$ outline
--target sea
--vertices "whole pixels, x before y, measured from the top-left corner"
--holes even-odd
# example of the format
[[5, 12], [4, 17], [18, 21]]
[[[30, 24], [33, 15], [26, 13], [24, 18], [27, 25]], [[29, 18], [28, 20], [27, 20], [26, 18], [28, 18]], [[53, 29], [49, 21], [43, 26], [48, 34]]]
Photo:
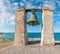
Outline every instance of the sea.
[[[14, 39], [14, 33], [2, 33], [4, 34], [0, 34], [0, 37], [5, 38], [5, 39], [13, 41]], [[41, 33], [29, 33], [27, 34], [28, 38], [41, 38]], [[60, 33], [54, 33], [54, 38], [56, 41], [60, 41]]]

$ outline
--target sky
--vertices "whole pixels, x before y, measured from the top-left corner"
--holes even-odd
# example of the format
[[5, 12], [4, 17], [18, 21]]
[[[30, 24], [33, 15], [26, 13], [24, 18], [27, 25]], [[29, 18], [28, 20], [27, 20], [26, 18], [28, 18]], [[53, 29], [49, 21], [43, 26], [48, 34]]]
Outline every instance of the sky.
[[[15, 18], [16, 9], [19, 8], [24, 7], [26, 9], [34, 9], [32, 8], [38, 9], [36, 8], [41, 9], [45, 7], [48, 7], [53, 9], [54, 10], [53, 13], [53, 24], [54, 32], [60, 32], [60, 0], [0, 0], [0, 32], [15, 32], [15, 22], [16, 16]], [[42, 13], [36, 12], [36, 14], [40, 23], [40, 25], [36, 26], [27, 25], [27, 31], [30, 32], [41, 32], [42, 28]], [[27, 15], [26, 19], [27, 17], [27, 21], [30, 17], [31, 13], [32, 12], [28, 12]]]

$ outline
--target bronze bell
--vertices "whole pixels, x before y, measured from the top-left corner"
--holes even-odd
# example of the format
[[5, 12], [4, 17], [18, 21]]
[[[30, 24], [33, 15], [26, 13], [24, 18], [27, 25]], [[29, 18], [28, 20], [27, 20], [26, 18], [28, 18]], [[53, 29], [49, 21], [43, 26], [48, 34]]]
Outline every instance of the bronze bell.
[[40, 24], [35, 13], [36, 12], [33, 12], [30, 18], [27, 22], [27, 24], [34, 26], [35, 25], [39, 25]]

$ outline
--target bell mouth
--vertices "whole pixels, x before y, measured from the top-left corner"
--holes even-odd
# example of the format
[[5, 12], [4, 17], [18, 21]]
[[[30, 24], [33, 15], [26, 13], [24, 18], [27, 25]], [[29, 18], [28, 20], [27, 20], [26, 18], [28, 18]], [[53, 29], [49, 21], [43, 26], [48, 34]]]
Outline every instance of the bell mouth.
[[41, 23], [37, 21], [28, 21], [27, 24], [30, 25], [34, 26], [35, 25], [39, 25]]

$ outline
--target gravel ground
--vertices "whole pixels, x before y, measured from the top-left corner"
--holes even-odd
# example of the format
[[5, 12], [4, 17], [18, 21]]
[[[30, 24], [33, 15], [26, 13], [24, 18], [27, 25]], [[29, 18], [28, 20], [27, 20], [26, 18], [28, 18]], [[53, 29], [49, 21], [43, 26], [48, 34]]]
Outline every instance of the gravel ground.
[[24, 47], [16, 46], [18, 47], [14, 46], [11, 46], [3, 48], [0, 49], [0, 54], [60, 54], [60, 46], [56, 45], [58, 46], [53, 46], [49, 47], [45, 46], [41, 47], [30, 47], [28, 46]]

